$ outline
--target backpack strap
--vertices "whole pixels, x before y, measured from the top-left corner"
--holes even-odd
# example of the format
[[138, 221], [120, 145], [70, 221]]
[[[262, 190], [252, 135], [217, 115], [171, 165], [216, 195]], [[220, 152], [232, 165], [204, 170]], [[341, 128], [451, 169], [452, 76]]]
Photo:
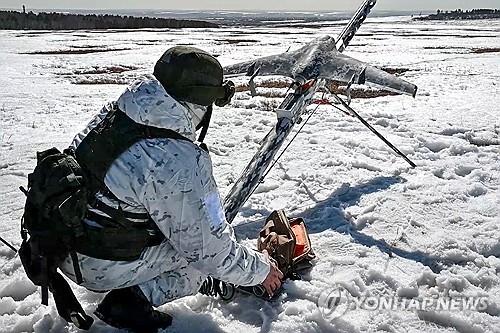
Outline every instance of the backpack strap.
[[168, 138], [193, 142], [192, 141], [178, 133], [172, 130], [149, 126], [137, 123], [130, 118], [118, 108], [117, 104], [113, 103], [111, 108], [105, 118], [93, 129], [89, 133], [83, 140], [75, 151], [75, 156], [80, 165], [83, 167], [89, 176], [90, 184], [87, 185], [90, 190], [89, 195], [90, 202], [92, 202], [96, 193], [100, 190], [105, 188], [104, 179], [108, 170], [114, 161], [124, 152], [134, 144], [144, 139], [164, 138]]
[[[119, 208], [117, 209], [110, 206], [97, 199], [92, 203], [92, 207], [104, 213], [109, 216], [116, 216], [119, 223], [124, 219], [146, 220], [150, 218], [149, 214], [145, 213], [141, 213], [127, 212]], [[116, 201], [121, 201], [113, 195]]]
[[149, 126], [137, 123], [130, 118], [123, 112], [118, 107], [117, 103], [112, 103], [109, 111], [105, 118], [93, 129], [87, 135], [80, 144], [74, 153], [75, 157], [87, 175], [87, 181], [88, 197], [90, 206], [101, 211], [114, 219], [119, 223], [126, 225], [130, 224], [129, 219], [142, 219], [147, 220], [150, 215], [125, 212], [122, 210], [111, 207], [96, 199], [95, 194], [99, 192], [119, 202], [122, 202], [105, 185], [104, 180], [107, 172], [114, 161], [123, 153], [134, 144], [144, 139], [163, 138], [169, 138], [178, 140], [191, 141], [191, 140], [172, 130]]
[[[77, 245], [78, 252], [89, 256], [107, 260], [126, 261], [136, 260], [144, 248], [158, 245], [166, 238], [148, 213], [133, 213], [123, 211], [120, 207], [121, 200], [116, 197], [105, 185], [104, 180], [107, 172], [114, 161], [132, 145], [144, 139], [167, 138], [193, 142], [187, 138], [172, 130], [154, 127], [136, 123], [118, 108], [118, 104], [114, 103], [103, 120], [89, 132], [74, 152], [75, 157], [86, 175], [86, 182], [88, 205], [92, 208], [105, 214], [101, 215], [91, 210], [87, 211], [86, 218], [97, 223], [103, 228], [97, 228], [85, 225], [85, 235]], [[109, 198], [118, 201], [118, 208], [106, 204], [95, 196], [98, 192]], [[145, 221], [137, 223], [137, 220]]]
[[78, 301], [67, 281], [57, 272], [51, 276], [48, 288], [52, 292], [59, 315], [68, 322], [71, 322], [81, 329], [85, 330], [89, 330], [93, 323], [93, 318], [87, 315]]
[[206, 146], [203, 142], [208, 132], [212, 115], [213, 113], [213, 106], [211, 105], [207, 107], [207, 110], [203, 118], [201, 123], [197, 126], [201, 127], [201, 131], [199, 136], [198, 141], [206, 147]]

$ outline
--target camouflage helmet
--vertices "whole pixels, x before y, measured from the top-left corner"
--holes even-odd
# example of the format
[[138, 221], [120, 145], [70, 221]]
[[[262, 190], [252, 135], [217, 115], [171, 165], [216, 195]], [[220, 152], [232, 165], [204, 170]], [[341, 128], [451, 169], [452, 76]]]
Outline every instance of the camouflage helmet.
[[193, 103], [198, 105], [207, 106], [211, 105], [218, 100], [223, 99], [226, 95], [226, 91], [223, 80], [223, 68], [217, 59], [205, 51], [193, 47], [181, 46], [176, 46], [167, 50], [158, 61], [155, 66], [153, 74], [156, 78], [170, 95], [178, 100]]

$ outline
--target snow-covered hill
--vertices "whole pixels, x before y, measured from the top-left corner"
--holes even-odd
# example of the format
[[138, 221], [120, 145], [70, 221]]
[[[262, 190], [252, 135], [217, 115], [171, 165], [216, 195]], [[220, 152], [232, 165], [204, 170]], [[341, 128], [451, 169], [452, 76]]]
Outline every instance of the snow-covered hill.
[[[234, 224], [241, 240], [252, 244], [263, 218], [275, 209], [286, 209], [289, 215], [305, 217], [318, 258], [316, 265], [301, 281], [287, 282], [284, 295], [270, 304], [241, 294], [231, 304], [198, 295], [180, 300], [161, 308], [175, 317], [174, 326], [166, 332], [472, 332], [500, 332], [500, 160], [500, 21], [417, 23], [392, 19], [371, 19], [345, 53], [378, 66], [408, 69], [402, 76], [420, 87], [417, 99], [395, 96], [353, 100], [352, 106], [419, 165], [413, 170], [356, 120], [323, 105], [253, 197], [248, 202]], [[104, 102], [117, 98], [126, 83], [152, 70], [154, 62], [167, 48], [176, 44], [191, 44], [217, 54], [223, 65], [294, 49], [322, 34], [336, 35], [342, 26], [325, 26], [321, 28], [229, 28], [217, 30], [193, 30], [41, 32], [0, 32], [0, 235], [19, 246], [19, 225], [24, 199], [18, 187], [25, 184], [35, 162], [35, 152], [53, 146], [64, 148]], [[277, 117], [272, 111], [285, 89], [267, 81], [260, 97], [250, 98], [248, 92], [239, 92], [230, 107], [216, 110], [209, 136], [216, 177], [222, 194], [226, 194]], [[40, 293], [25, 276], [19, 260], [7, 247], [0, 243], [0, 332], [77, 332], [58, 318], [53, 302], [48, 308], [40, 305]], [[330, 312], [324, 298], [337, 289], [352, 299], [385, 299], [404, 298], [417, 300], [474, 297], [487, 303], [479, 309], [463, 311], [458, 307], [443, 311], [435, 309], [349, 309], [342, 317]], [[90, 313], [103, 296], [75, 286], [76, 294]], [[117, 332], [98, 321], [90, 332]]]

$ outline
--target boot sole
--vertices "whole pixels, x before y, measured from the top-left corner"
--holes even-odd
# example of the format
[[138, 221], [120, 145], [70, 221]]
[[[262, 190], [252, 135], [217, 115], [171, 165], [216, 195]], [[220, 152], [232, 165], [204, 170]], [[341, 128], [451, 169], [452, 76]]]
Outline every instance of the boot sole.
[[97, 310], [95, 310], [94, 313], [95, 316], [108, 325], [119, 329], [124, 329], [130, 332], [137, 333], [156, 333], [161, 329], [165, 329], [171, 326], [172, 322], [172, 317], [168, 316], [170, 317], [170, 323], [167, 325], [163, 327], [153, 328], [142, 327], [138, 329], [134, 329], [129, 327], [126, 327], [118, 323], [107, 317]]

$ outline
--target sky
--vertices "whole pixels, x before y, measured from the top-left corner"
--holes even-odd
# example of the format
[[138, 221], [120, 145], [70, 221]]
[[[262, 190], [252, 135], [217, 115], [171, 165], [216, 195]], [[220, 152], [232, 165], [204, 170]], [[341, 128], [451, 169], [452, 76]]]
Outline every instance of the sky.
[[[298, 10], [318, 11], [327, 10], [353, 10], [363, 1], [359, 0], [287, 0], [283, 1], [255, 0], [248, 1], [226, 0], [138, 0], [133, 1], [127, 0], [0, 0], [0, 8], [7, 8], [20, 9], [24, 3], [28, 9], [141, 9], [172, 9], [176, 10], [187, 9], [232, 10], [281, 10], [285, 11]], [[377, 9], [382, 10], [434, 10], [438, 9], [500, 8], [500, 0], [438, 0], [378, 0]]]

